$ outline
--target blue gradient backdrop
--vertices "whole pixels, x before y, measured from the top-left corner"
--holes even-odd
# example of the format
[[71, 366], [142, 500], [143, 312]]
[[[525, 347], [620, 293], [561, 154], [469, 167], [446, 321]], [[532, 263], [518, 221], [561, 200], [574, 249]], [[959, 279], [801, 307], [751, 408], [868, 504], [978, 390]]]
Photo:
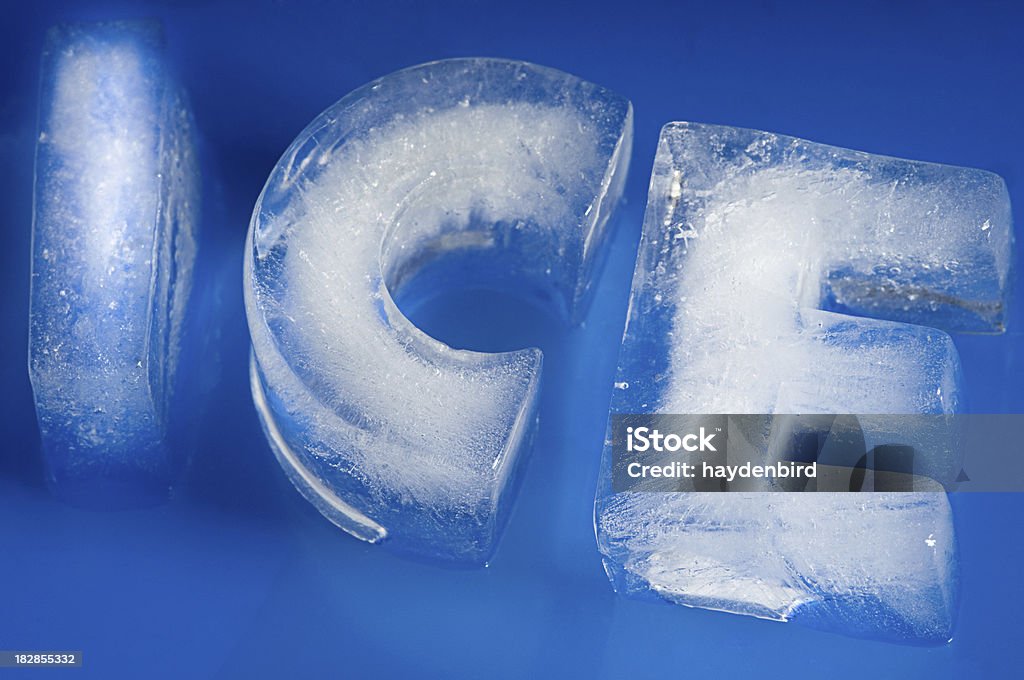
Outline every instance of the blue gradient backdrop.
[[[872, 2], [841, 8], [819, 3], [663, 4], [589, 2], [576, 5], [548, 1], [540, 3], [313, 2], [5, 3], [0, 33], [0, 212], [4, 285], [0, 307], [0, 649], [79, 649], [85, 651], [85, 669], [52, 672], [77, 677], [740, 677], [1020, 677], [1023, 540], [1017, 522], [1024, 508], [1021, 495], [963, 495], [954, 499], [962, 559], [962, 604], [955, 642], [942, 648], [901, 647], [711, 612], [629, 601], [612, 594], [595, 549], [590, 515], [611, 382], [657, 133], [668, 120], [691, 120], [760, 128], [878, 153], [984, 168], [1005, 176], [1019, 213], [1024, 203], [1022, 14], [1011, 5]], [[415, 312], [414, 319], [443, 340], [480, 349], [539, 344], [547, 354], [541, 431], [511, 522], [490, 568], [466, 572], [410, 562], [350, 539], [326, 522], [291, 489], [265, 443], [250, 401], [246, 374], [247, 334], [241, 300], [242, 243], [254, 201], [279, 154], [314, 115], [360, 84], [402, 67], [438, 58], [480, 55], [525, 59], [571, 72], [624, 93], [636, 106], [636, 143], [627, 201], [594, 307], [583, 328], [565, 331], [541, 312], [498, 294], [451, 294]], [[197, 292], [221, 313], [211, 328], [223, 353], [212, 402], [202, 417], [194, 466], [173, 500], [155, 509], [114, 513], [82, 511], [59, 504], [45, 492], [26, 364], [29, 239], [38, 59], [45, 27], [62, 19], [162, 18], [175, 65], [190, 93], [207, 151], [206, 199], [210, 208], [202, 243], [217, 275]], [[958, 337], [973, 411], [1024, 412], [1024, 315], [1018, 295], [1005, 337]]]

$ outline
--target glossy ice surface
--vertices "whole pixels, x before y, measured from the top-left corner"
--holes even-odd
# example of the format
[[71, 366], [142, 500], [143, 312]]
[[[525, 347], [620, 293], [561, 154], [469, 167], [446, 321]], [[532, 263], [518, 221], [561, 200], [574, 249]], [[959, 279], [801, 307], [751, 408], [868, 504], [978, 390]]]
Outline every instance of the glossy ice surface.
[[[960, 401], [960, 363], [948, 331], [1002, 331], [1011, 261], [1012, 233], [1009, 200], [1003, 181], [993, 173], [871, 155], [753, 130], [674, 122], [663, 129], [654, 168], [612, 407], [618, 413], [908, 414], [956, 412]], [[655, 593], [674, 602], [780, 620], [798, 620], [852, 634], [931, 642], [950, 638], [955, 611], [956, 559], [950, 508], [944, 493], [798, 495], [674, 493], [612, 494], [608, 476], [609, 453], [607, 447], [596, 509], [598, 539], [607, 570], [617, 588], [630, 593]], [[945, 480], [958, 469], [945, 448], [926, 451], [920, 464], [928, 475]], [[889, 443], [916, 445], [920, 432], [898, 432], [881, 439]], [[885, 419], [863, 420], [868, 440]]]
[[168, 413], [178, 362], [178, 352], [194, 259], [199, 186], [190, 113], [163, 60], [160, 26], [148, 23], [113, 23], [56, 27], [48, 34], [43, 60], [36, 165], [30, 329], [30, 372], [49, 479], [57, 493], [74, 501], [112, 505], [132, 504], [166, 494], [176, 465], [166, 443]]
[[386, 541], [399, 551], [478, 564], [492, 553], [507, 510], [511, 485], [529, 447], [535, 426], [542, 356], [536, 348], [492, 355], [453, 349], [420, 331], [401, 314], [392, 297], [423, 267], [457, 255], [465, 265], [457, 276], [534, 295], [574, 319], [581, 313], [605, 242], [607, 221], [621, 193], [631, 146], [631, 107], [625, 99], [567, 74], [521, 62], [469, 59], [430, 63], [395, 73], [351, 93], [323, 113], [292, 144], [270, 176], [252, 217], [245, 274], [246, 303], [253, 348], [252, 383], [254, 396], [272, 446], [297, 487], [335, 524], [364, 541]]

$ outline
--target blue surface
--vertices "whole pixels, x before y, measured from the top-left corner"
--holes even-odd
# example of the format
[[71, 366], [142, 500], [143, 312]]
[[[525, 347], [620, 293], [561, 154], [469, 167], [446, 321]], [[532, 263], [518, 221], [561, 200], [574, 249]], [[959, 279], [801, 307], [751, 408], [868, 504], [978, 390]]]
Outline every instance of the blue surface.
[[[748, 126], [872, 152], [984, 168], [1004, 175], [1019, 211], [1024, 202], [1020, 123], [1024, 118], [1022, 14], [1002, 6], [873, 3], [844, 10], [765, 3], [728, 7], [618, 5], [377, 3], [364, 5], [190, 2], [186, 6], [39, 3], [6, 8], [0, 31], [0, 217], [10, 240], [2, 252], [6, 286], [0, 301], [2, 405], [0, 479], [0, 649], [82, 649], [86, 665], [74, 677], [397, 677], [650, 676], [1014, 677], [1024, 661], [1017, 610], [1024, 605], [1024, 543], [1015, 522], [1024, 508], [1022, 495], [964, 495], [953, 498], [961, 550], [962, 602], [956, 639], [947, 647], [915, 648], [854, 639], [746, 618], [616, 598], [609, 587], [594, 544], [591, 513], [607, 404], [651, 163], [661, 123], [680, 119]], [[503, 540], [489, 569], [462, 571], [411, 562], [346, 537], [319, 516], [286, 482], [259, 430], [246, 382], [247, 338], [241, 303], [241, 248], [253, 203], [277, 157], [310, 119], [352, 88], [399, 67], [464, 54], [520, 58], [563, 69], [619, 91], [634, 101], [637, 137], [628, 200], [593, 310], [582, 329], [566, 332], [542, 313], [522, 308], [506, 321], [487, 306], [498, 297], [450, 296], [415, 315], [422, 325], [443, 339], [480, 348], [539, 344], [547, 353], [540, 437]], [[203, 245], [218, 264], [219, 284], [205, 285], [206, 304], [223, 304], [218, 346], [225, 351], [212, 402], [202, 419], [194, 465], [172, 502], [149, 510], [108, 513], [77, 510], [52, 500], [44, 488], [26, 364], [29, 234], [38, 59], [45, 27], [61, 19], [140, 17], [163, 18], [172, 57], [191, 96], [209, 157], [205, 197], [223, 218], [204, 226]], [[1006, 337], [957, 337], [974, 412], [1024, 412], [1024, 308], [1018, 295]]]

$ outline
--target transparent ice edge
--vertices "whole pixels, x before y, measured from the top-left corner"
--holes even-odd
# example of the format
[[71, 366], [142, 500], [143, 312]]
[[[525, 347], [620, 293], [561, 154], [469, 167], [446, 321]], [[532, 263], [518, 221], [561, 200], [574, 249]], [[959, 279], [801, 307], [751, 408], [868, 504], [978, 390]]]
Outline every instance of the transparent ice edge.
[[266, 436], [279, 463], [305, 498], [335, 525], [356, 537], [371, 543], [376, 543], [387, 537], [387, 530], [341, 499], [320, 480], [312, 476], [302, 464], [298, 457], [290, 448], [274, 422], [274, 415], [268, 406], [262, 382], [254, 357], [250, 353], [250, 384], [255, 406]]

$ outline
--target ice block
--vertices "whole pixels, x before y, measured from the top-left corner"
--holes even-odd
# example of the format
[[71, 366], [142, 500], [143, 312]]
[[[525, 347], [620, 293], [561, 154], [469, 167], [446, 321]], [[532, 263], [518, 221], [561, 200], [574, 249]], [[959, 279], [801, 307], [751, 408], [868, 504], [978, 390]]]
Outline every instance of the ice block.
[[396, 306], [394, 297], [422, 268], [459, 253], [482, 282], [542, 298], [572, 320], [581, 314], [604, 249], [608, 220], [620, 196], [630, 154], [632, 122], [630, 102], [605, 89], [555, 70], [520, 62], [489, 59], [458, 59], [421, 65], [386, 76], [351, 93], [326, 110], [299, 135], [271, 173], [253, 214], [246, 252], [245, 293], [252, 344], [251, 376], [254, 398], [272, 448], [296, 487], [334, 524], [358, 538], [415, 555], [470, 564], [484, 563], [493, 551], [510, 502], [510, 490], [530, 444], [536, 420], [542, 357], [537, 348], [496, 354], [451, 349], [415, 327]]
[[110, 506], [142, 504], [166, 496], [180, 463], [180, 453], [167, 445], [168, 421], [178, 367], [179, 349], [196, 250], [199, 186], [192, 119], [183, 93], [169, 73], [158, 23], [110, 23], [59, 26], [48, 33], [43, 58], [35, 179], [30, 316], [30, 371], [48, 479], [57, 494], [74, 502]]
[[[959, 355], [946, 331], [999, 332], [1003, 328], [1013, 240], [1009, 201], [1004, 182], [993, 173], [866, 154], [755, 130], [673, 122], [663, 129], [656, 157], [611, 409], [613, 413], [749, 414], [861, 414], [866, 439], [913, 447], [922, 433], [900, 430], [888, 414], [953, 414], [960, 408]], [[956, 598], [956, 552], [950, 509], [944, 492], [836, 494], [724, 493], [612, 493], [610, 440], [606, 446], [595, 511], [599, 547], [613, 585], [622, 592], [777, 620], [794, 620], [851, 634], [921, 642], [943, 642], [951, 638]], [[943, 483], [958, 471], [949, 449], [939, 446], [920, 454], [917, 471]]]

